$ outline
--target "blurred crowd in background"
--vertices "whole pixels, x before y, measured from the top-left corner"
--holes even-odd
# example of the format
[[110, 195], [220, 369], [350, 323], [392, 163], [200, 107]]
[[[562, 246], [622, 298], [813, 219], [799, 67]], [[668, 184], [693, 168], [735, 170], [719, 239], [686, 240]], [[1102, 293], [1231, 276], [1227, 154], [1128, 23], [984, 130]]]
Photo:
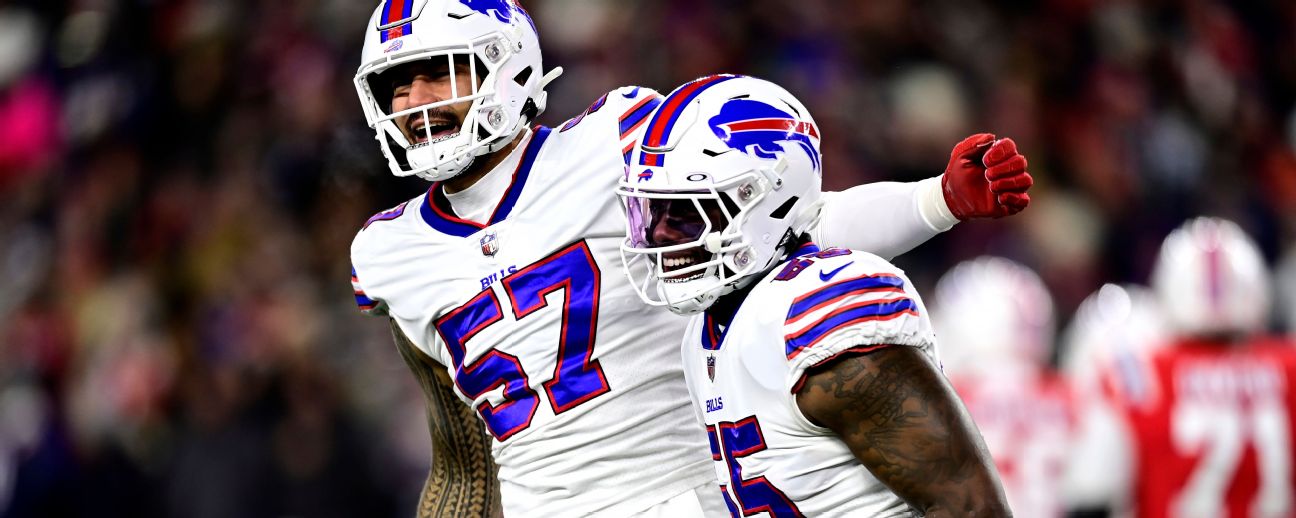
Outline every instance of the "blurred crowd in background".
[[[421, 395], [392, 346], [385, 322], [363, 318], [355, 309], [347, 278], [350, 239], [370, 215], [418, 194], [427, 184], [389, 175], [351, 87], [372, 2], [350, 0], [78, 0], [72, 1], [0, 0], [0, 516], [137, 516], [408, 516], [426, 474], [428, 441]], [[615, 86], [638, 84], [666, 92], [686, 80], [714, 72], [747, 73], [780, 82], [807, 104], [822, 128], [828, 190], [867, 182], [916, 180], [941, 173], [955, 141], [983, 130], [1016, 139], [1037, 182], [1028, 211], [1008, 221], [964, 223], [897, 260], [924, 293], [955, 262], [988, 253], [1009, 257], [1038, 271], [1055, 300], [1060, 325], [1102, 282], [1144, 282], [1162, 237], [1190, 215], [1213, 214], [1235, 220], [1254, 237], [1293, 293], [1296, 277], [1296, 3], [1279, 0], [1228, 3], [1214, 0], [878, 1], [814, 0], [523, 0], [539, 28], [546, 66], [564, 66], [541, 122], [557, 125]], [[1273, 316], [1275, 331], [1290, 325], [1288, 303]]]

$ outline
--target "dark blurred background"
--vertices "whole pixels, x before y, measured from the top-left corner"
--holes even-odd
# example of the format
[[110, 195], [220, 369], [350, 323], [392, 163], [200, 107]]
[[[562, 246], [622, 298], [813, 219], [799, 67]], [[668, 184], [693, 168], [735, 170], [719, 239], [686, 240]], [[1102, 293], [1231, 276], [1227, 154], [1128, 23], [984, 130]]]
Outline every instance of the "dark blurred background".
[[[134, 517], [407, 516], [426, 473], [428, 444], [420, 395], [390, 343], [385, 323], [358, 315], [347, 280], [349, 241], [369, 215], [415, 195], [427, 185], [389, 175], [350, 85], [373, 0], [84, 0], [63, 2], [0, 0], [0, 516]], [[568, 70], [553, 86], [545, 124], [558, 124], [613, 87], [636, 83], [666, 92], [683, 81], [714, 72], [741, 72], [781, 82], [809, 106], [823, 129], [828, 189], [881, 180], [912, 181], [941, 173], [953, 144], [967, 134], [986, 130], [1017, 140], [1037, 181], [1030, 210], [1008, 221], [964, 223], [898, 260], [924, 291], [953, 263], [984, 253], [1004, 255], [1036, 268], [1051, 287], [1062, 321], [1101, 282], [1143, 282], [1163, 235], [1189, 215], [1210, 214], [1233, 218], [1257, 238], [1272, 264], [1286, 264], [1287, 286], [1296, 280], [1296, 47], [1296, 3], [1280, 0], [1229, 3], [1212, 0], [1114, 1], [840, 0], [523, 0], [540, 30], [547, 65]]]

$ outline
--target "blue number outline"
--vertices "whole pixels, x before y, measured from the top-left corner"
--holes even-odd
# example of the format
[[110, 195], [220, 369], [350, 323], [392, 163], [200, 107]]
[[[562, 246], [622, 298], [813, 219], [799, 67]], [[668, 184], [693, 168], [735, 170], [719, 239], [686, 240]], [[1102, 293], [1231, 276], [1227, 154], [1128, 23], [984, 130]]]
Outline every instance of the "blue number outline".
[[[542, 384], [554, 414], [560, 414], [611, 390], [598, 359], [592, 359], [600, 298], [601, 273], [586, 242], [582, 239], [506, 277], [501, 281], [515, 318], [519, 320], [549, 306], [547, 296], [557, 290], [563, 290], [562, 323], [553, 377]], [[453, 362], [455, 384], [468, 399], [475, 399], [485, 393], [504, 386], [504, 402], [494, 405], [486, 401], [474, 407], [490, 432], [500, 443], [529, 427], [539, 406], [538, 395], [531, 387], [529, 377], [516, 356], [492, 348], [469, 365], [464, 363], [467, 342], [486, 328], [504, 319], [499, 297], [492, 287], [488, 287], [469, 301], [438, 318], [433, 324]], [[582, 342], [585, 346], [567, 347]]]
[[[730, 477], [730, 484], [720, 484], [725, 496], [726, 503], [733, 517], [750, 516], [764, 512], [775, 518], [791, 517], [804, 518], [803, 514], [792, 500], [763, 475], [746, 480], [742, 479], [742, 467], [738, 459], [766, 450], [767, 446], [758, 421], [754, 415], [735, 422], [721, 422], [716, 425], [707, 425], [707, 433], [712, 436], [712, 460], [724, 460]], [[756, 440], [745, 446], [733, 444], [753, 432]], [[753, 500], [768, 500], [763, 502], [753, 502]], [[728, 498], [732, 491], [733, 499]]]

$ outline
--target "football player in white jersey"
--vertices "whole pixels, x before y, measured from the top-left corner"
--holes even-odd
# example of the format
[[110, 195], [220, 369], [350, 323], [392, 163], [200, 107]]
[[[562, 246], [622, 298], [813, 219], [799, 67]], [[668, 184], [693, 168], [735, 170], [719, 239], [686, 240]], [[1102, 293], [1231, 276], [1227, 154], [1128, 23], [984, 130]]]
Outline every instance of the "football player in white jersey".
[[[421, 499], [420, 515], [494, 515], [502, 511], [515, 516], [631, 515], [688, 516], [725, 509], [711, 480], [705, 437], [694, 423], [678, 356], [658, 354], [658, 345], [681, 337], [687, 321], [666, 312], [647, 311], [619, 270], [618, 249], [624, 237], [623, 211], [614, 193], [632, 143], [642, 134], [664, 136], [693, 122], [661, 115], [734, 76], [707, 77], [666, 98], [647, 88], [626, 87], [607, 93], [581, 114], [555, 129], [531, 125], [546, 104], [545, 87], [559, 71], [544, 71], [534, 22], [516, 3], [503, 0], [385, 0], [370, 19], [356, 84], [367, 118], [394, 175], [414, 175], [435, 182], [427, 192], [370, 219], [352, 242], [352, 278], [357, 302], [365, 311], [390, 317], [399, 350], [426, 391], [433, 450], [432, 468]], [[1025, 159], [1002, 143], [991, 149], [992, 135], [981, 134], [960, 143], [945, 175], [910, 184], [874, 184], [828, 195], [821, 224], [811, 231], [823, 242], [866, 249], [889, 256], [903, 252], [964, 218], [1008, 216], [1028, 204]], [[1002, 160], [987, 170], [979, 158], [988, 151]], [[858, 219], [889, 221], [887, 226], [857, 226]]]
[[[681, 347], [685, 375], [696, 413], [709, 435], [713, 467], [731, 516], [951, 516], [1010, 516], [995, 468], [975, 427], [938, 366], [933, 333], [922, 300], [904, 273], [877, 255], [840, 248], [818, 249], [809, 239], [822, 211], [818, 128], [804, 106], [781, 87], [756, 78], [739, 77], [701, 92], [671, 115], [684, 122], [667, 136], [645, 135], [617, 191], [626, 201], [628, 232], [622, 249], [625, 270], [645, 302], [692, 316]], [[990, 148], [990, 162], [1004, 148]], [[864, 227], [886, 225], [876, 219]]]

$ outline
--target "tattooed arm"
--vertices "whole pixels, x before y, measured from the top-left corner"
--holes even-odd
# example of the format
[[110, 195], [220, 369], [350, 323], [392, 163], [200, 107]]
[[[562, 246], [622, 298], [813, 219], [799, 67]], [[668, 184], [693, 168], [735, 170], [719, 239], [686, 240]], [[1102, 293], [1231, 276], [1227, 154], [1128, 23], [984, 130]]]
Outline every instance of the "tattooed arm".
[[960, 516], [1011, 517], [995, 468], [979, 434], [958, 397], [934, 364], [918, 349], [905, 346], [891, 346], [861, 354], [842, 357], [807, 372], [807, 380], [795, 397], [803, 413], [815, 423], [835, 431], [870, 471], [891, 490], [928, 518]]
[[423, 518], [448, 516], [459, 517], [497, 517], [502, 515], [496, 466], [491, 457], [492, 438], [486, 433], [470, 407], [462, 403], [454, 394], [452, 382], [444, 368], [431, 360], [408, 339], [393, 320], [391, 324], [397, 349], [418, 380], [426, 397], [432, 452], [431, 470], [420, 497], [416, 517]]

